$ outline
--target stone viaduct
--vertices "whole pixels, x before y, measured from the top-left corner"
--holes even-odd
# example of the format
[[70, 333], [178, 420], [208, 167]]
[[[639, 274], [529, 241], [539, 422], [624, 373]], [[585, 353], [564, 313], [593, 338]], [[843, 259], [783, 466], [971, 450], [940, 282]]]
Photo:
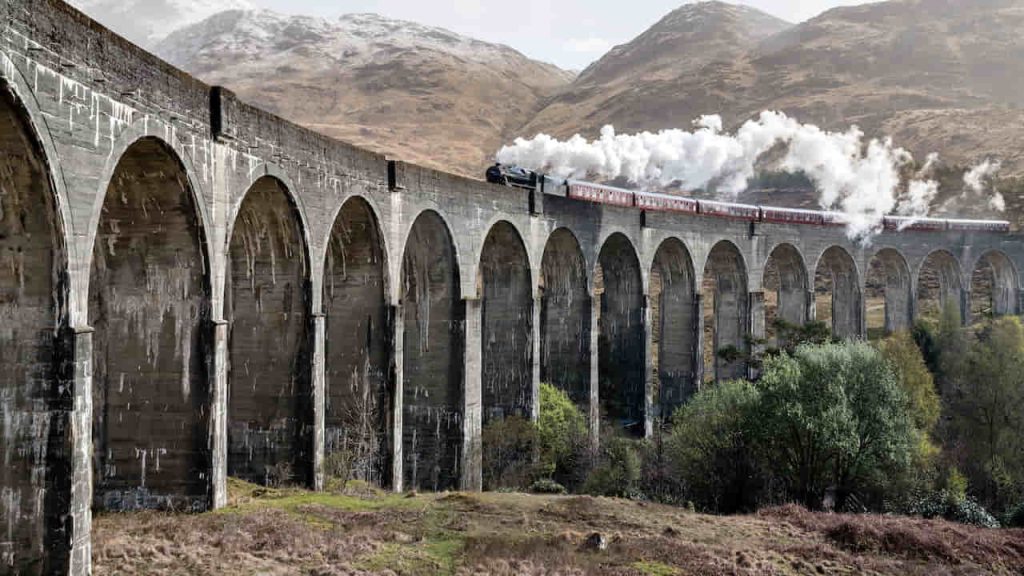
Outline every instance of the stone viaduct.
[[58, 0], [0, 0], [0, 519], [0, 573], [89, 573], [91, 512], [158, 507], [197, 511], [225, 505], [227, 476], [258, 482], [292, 481], [323, 487], [325, 459], [342, 450], [357, 450], [357, 475], [392, 489], [481, 489], [481, 429], [494, 418], [537, 415], [539, 381], [554, 382], [590, 414], [594, 435], [599, 419], [642, 436], [708, 378], [744, 375], [745, 367], [727, 364], [712, 352], [766, 335], [766, 316], [798, 322], [823, 315], [841, 336], [861, 337], [868, 325], [865, 293], [883, 294], [884, 329], [905, 328], [926, 301], [957, 304], [969, 320], [973, 302], [999, 315], [1019, 312], [1024, 243], [1016, 234], [933, 232], [884, 233], [869, 247], [849, 242], [840, 228], [752, 223], [614, 207], [496, 186], [388, 159], [318, 135], [244, 103], [226, 90], [203, 84], [123, 40]]

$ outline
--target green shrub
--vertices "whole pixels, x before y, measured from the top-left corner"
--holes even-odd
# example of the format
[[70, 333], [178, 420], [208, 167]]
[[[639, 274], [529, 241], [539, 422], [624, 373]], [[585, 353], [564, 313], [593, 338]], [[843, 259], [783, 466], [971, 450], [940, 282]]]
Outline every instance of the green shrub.
[[963, 499], [967, 498], [969, 485], [968, 479], [955, 467], [948, 470], [944, 482], [943, 488], [946, 493], [957, 499]]
[[826, 323], [819, 321], [810, 321], [804, 324], [798, 324], [790, 323], [780, 318], [776, 318], [772, 324], [775, 331], [774, 346], [766, 339], [757, 339], [750, 336], [745, 337], [745, 351], [733, 346], [726, 346], [719, 351], [718, 358], [729, 364], [742, 361], [757, 374], [761, 374], [765, 359], [784, 353], [792, 354], [798, 346], [806, 344], [815, 344], [838, 343], [842, 341], [833, 337], [831, 327]]
[[598, 459], [597, 464], [590, 473], [583, 485], [583, 491], [588, 494], [599, 496], [634, 498], [639, 498], [639, 484], [641, 472], [641, 461], [637, 447], [637, 441], [616, 435], [610, 435], [603, 442]]
[[793, 355], [785, 354], [770, 358], [765, 363], [764, 374], [757, 386], [760, 394], [753, 420], [759, 449], [786, 487], [789, 496], [810, 508], [822, 507], [827, 489], [835, 486], [836, 508], [844, 509], [851, 496], [879, 498], [892, 478], [902, 476], [910, 466], [917, 437], [909, 413], [905, 394], [884, 358], [867, 343], [850, 343], [798, 346]]
[[835, 342], [831, 328], [828, 324], [822, 321], [811, 321], [801, 324], [790, 323], [778, 317], [774, 322], [776, 333], [776, 340], [783, 345], [779, 352], [792, 353], [799, 346], [805, 344], [813, 344], [818, 345]]
[[1003, 526], [1010, 528], [1024, 528], [1024, 501], [1010, 510], [1004, 517]]
[[706, 388], [698, 393], [688, 404], [677, 410], [665, 449], [672, 476], [678, 479], [682, 493], [677, 495], [678, 499], [692, 501], [702, 510], [730, 513], [756, 508], [760, 482], [753, 446], [750, 419], [761, 397], [753, 384], [742, 381], [733, 381]]
[[577, 485], [586, 474], [586, 466], [588, 459], [588, 431], [587, 420], [583, 412], [576, 406], [565, 392], [550, 384], [542, 383], [540, 389], [540, 412], [537, 424], [537, 432], [540, 452], [539, 473], [571, 485]]
[[560, 484], [552, 480], [543, 478], [536, 481], [529, 487], [529, 492], [535, 494], [546, 494], [563, 495], [567, 493], [566, 488]]
[[350, 479], [352, 479], [356, 461], [358, 457], [356, 451], [343, 447], [326, 455], [324, 459], [324, 474], [328, 489], [344, 489]]
[[669, 443], [671, 431], [663, 426], [655, 426], [653, 437], [640, 443], [641, 475], [639, 490], [647, 499], [664, 504], [673, 505], [679, 505], [685, 501], [686, 492], [684, 483], [675, 471], [669, 448]]
[[885, 358], [905, 393], [908, 413], [914, 428], [915, 441], [911, 451], [912, 465], [901, 474], [891, 477], [888, 483], [888, 498], [900, 498], [903, 494], [935, 489], [938, 476], [941, 447], [934, 439], [942, 408], [935, 381], [929, 370], [921, 350], [910, 332], [904, 331], [891, 335], [875, 344]]
[[485, 426], [482, 432], [483, 487], [488, 491], [511, 490], [525, 490], [538, 476], [535, 456], [538, 443], [537, 427], [529, 420], [516, 416], [496, 420]]
[[988, 528], [999, 528], [1000, 524], [995, 518], [979, 504], [969, 497], [961, 497], [947, 490], [939, 490], [919, 495], [911, 499], [908, 506], [904, 512], [910, 515], [931, 519], [939, 518], [954, 522]]
[[727, 345], [720, 348], [717, 353], [718, 358], [727, 364], [731, 364], [743, 359], [746, 357], [745, 353], [738, 347], [734, 345]]

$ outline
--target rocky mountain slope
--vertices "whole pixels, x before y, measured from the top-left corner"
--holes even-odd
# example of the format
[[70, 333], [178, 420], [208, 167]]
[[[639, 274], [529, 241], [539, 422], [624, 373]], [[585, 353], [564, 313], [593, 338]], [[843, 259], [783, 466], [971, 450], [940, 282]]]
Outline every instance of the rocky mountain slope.
[[[613, 50], [519, 131], [526, 136], [541, 131], [564, 137], [579, 132], [592, 136], [606, 123], [614, 124], [619, 132], [689, 126], [691, 120], [703, 114], [720, 113], [734, 127], [765, 109], [781, 110], [801, 120], [837, 130], [856, 123], [871, 136], [890, 136], [920, 158], [935, 150], [947, 164], [971, 164], [987, 156], [1000, 158], [1010, 173], [1024, 172], [1024, 156], [1020, 143], [1024, 119], [1024, 0], [894, 0], [832, 10], [804, 23], [788, 28], [752, 10], [716, 2], [684, 6], [627, 46]], [[664, 37], [679, 38], [674, 44], [660, 41]], [[722, 40], [706, 42], [701, 35]]]
[[[697, 115], [694, 110], [715, 110], [724, 95], [714, 89], [687, 90], [703, 74], [716, 74], [716, 69], [725, 69], [764, 39], [790, 28], [791, 24], [752, 8], [718, 2], [685, 5], [671, 13], [628, 44], [616, 47], [581, 73], [571, 87], [556, 98], [534, 119], [518, 131], [523, 135], [545, 132], [558, 136], [568, 136], [578, 132], [593, 136], [604, 124], [614, 124], [620, 133], [674, 127], [687, 127]], [[741, 84], [746, 80], [739, 76], [723, 80], [731, 84]]]
[[[631, 42], [615, 48], [573, 80], [571, 73], [529, 59], [509, 48], [462, 37], [445, 30], [364, 14], [333, 20], [285, 16], [263, 11], [230, 10], [178, 30], [154, 45], [158, 54], [209, 82], [228, 86], [247, 100], [334, 137], [423, 164], [476, 176], [504, 142], [542, 132], [565, 138], [578, 132], [593, 137], [604, 124], [614, 124], [620, 133], [675, 127], [686, 128], [701, 114], [721, 114], [730, 129], [766, 109], [780, 110], [801, 120], [837, 130], [856, 123], [871, 136], [890, 136], [920, 159], [937, 151], [946, 165], [970, 165], [988, 157], [1003, 160], [1003, 176], [1024, 174], [1024, 154], [1020, 145], [1024, 117], [1024, 0], [892, 0], [832, 10], [796, 26], [750, 8], [714, 1], [681, 6]], [[144, 12], [134, 8], [142, 0], [75, 0], [91, 14], [131, 37], [159, 37], [185, 11], [190, 22], [223, 6], [242, 6], [247, 0], [230, 0], [227, 4], [201, 0], [146, 0]], [[812, 205], [813, 196], [769, 191], [756, 201]], [[1024, 214], [1024, 205], [1011, 194], [1008, 203]]]
[[246, 0], [67, 0], [69, 4], [81, 10], [101, 23], [143, 47], [150, 48], [174, 31], [225, 10], [255, 8]]
[[476, 175], [511, 132], [539, 110], [544, 100], [571, 82], [572, 75], [553, 66], [534, 61], [507, 47], [478, 41], [441, 29], [369, 14], [349, 15], [337, 20], [282, 15], [267, 11], [226, 11], [174, 33], [154, 47], [158, 54], [209, 83], [224, 85], [248, 101], [331, 136], [418, 163]]

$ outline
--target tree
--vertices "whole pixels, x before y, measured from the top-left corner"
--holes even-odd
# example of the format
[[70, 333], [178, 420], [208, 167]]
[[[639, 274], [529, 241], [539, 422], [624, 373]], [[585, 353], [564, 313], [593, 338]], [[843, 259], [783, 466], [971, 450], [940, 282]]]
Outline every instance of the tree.
[[979, 333], [966, 358], [965, 369], [949, 396], [952, 429], [956, 442], [964, 448], [961, 465], [967, 475], [973, 490], [986, 506], [994, 510], [1004, 510], [1021, 499], [1024, 486], [1024, 326], [1019, 318], [1001, 318], [985, 326]]
[[802, 345], [792, 353], [769, 358], [758, 386], [761, 396], [757, 418], [757, 437], [766, 457], [772, 462], [791, 495], [809, 507], [821, 507], [827, 489], [835, 488], [837, 507], [843, 508], [853, 493], [882, 486], [889, 475], [903, 472], [909, 465], [914, 439], [914, 428], [908, 413], [906, 396], [884, 358], [877, 350], [864, 343]]
[[899, 332], [876, 344], [897, 378], [907, 397], [908, 408], [915, 427], [926, 434], [932, 434], [939, 419], [941, 410], [940, 400], [936, 390], [934, 379], [926, 364], [920, 349], [909, 332]]
[[798, 346], [805, 344], [823, 344], [840, 341], [833, 336], [831, 328], [827, 323], [816, 320], [798, 324], [790, 323], [778, 317], [774, 322], [777, 335], [777, 340], [783, 344], [779, 352], [793, 353]]
[[961, 316], [958, 306], [954, 303], [948, 303], [943, 309], [937, 328], [935, 338], [935, 345], [937, 353], [937, 361], [934, 372], [941, 393], [946, 394], [956, 387], [967, 371], [967, 361], [970, 351], [971, 343], [967, 333], [961, 325]]
[[716, 355], [727, 364], [742, 361], [757, 374], [761, 372], [765, 359], [785, 352], [792, 354], [799, 345], [810, 344], [823, 344], [832, 342], [836, 343], [842, 341], [833, 336], [832, 331], [829, 325], [820, 321], [811, 321], [800, 324], [792, 323], [780, 318], [776, 318], [773, 323], [776, 335], [775, 339], [778, 346], [768, 346], [769, 341], [765, 339], [757, 339], [747, 335], [745, 351], [733, 346], [724, 346]]
[[705, 388], [695, 395], [688, 404], [678, 409], [673, 417], [671, 433], [665, 442], [665, 450], [670, 470], [679, 481], [683, 491], [682, 498], [689, 499], [701, 509], [721, 513], [732, 513], [752, 510], [758, 505], [760, 478], [752, 444], [751, 418], [761, 397], [753, 384], [743, 381], [732, 381]]
[[907, 402], [906, 407], [915, 431], [915, 441], [912, 453], [912, 465], [905, 478], [893, 477], [890, 484], [898, 492], [895, 496], [902, 497], [913, 492], [926, 491], [933, 489], [938, 478], [938, 465], [941, 449], [932, 438], [941, 415], [941, 403], [933, 377], [926, 364], [924, 356], [915, 339], [910, 333], [903, 331], [875, 344], [888, 363], [903, 390]]

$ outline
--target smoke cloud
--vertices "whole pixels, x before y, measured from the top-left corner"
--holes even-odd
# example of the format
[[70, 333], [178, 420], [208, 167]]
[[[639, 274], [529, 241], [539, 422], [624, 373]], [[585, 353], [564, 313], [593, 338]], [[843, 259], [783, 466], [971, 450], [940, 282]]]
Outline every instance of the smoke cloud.
[[[963, 179], [965, 187], [961, 200], [967, 200], [985, 198], [986, 194], [986, 188], [1001, 168], [1001, 163], [988, 159], [966, 172]], [[1005, 199], [1001, 193], [993, 188], [992, 194], [987, 197], [989, 208], [1004, 213], [1006, 209]]]
[[[596, 140], [590, 141], [578, 135], [563, 142], [542, 133], [531, 139], [520, 138], [497, 153], [497, 161], [549, 173], [560, 178], [623, 178], [637, 185], [678, 186], [690, 190], [713, 188], [724, 198], [733, 199], [746, 189], [758, 163], [769, 151], [781, 150], [775, 168], [792, 173], [803, 172], [818, 189], [820, 208], [846, 214], [848, 236], [864, 240], [881, 230], [884, 216], [893, 213], [914, 218], [926, 217], [938, 191], [938, 183], [929, 176], [938, 156], [930, 154], [921, 170], [908, 174], [915, 161], [910, 153], [887, 138], [866, 140], [862, 131], [854, 126], [843, 132], [830, 132], [810, 124], [804, 124], [779, 112], [765, 111], [756, 119], [746, 122], [733, 134], [725, 133], [721, 116], [705, 116], [695, 121], [693, 131], [675, 129], [629, 135], [617, 134], [613, 126], [605, 126]], [[971, 176], [983, 181], [990, 171]]]

